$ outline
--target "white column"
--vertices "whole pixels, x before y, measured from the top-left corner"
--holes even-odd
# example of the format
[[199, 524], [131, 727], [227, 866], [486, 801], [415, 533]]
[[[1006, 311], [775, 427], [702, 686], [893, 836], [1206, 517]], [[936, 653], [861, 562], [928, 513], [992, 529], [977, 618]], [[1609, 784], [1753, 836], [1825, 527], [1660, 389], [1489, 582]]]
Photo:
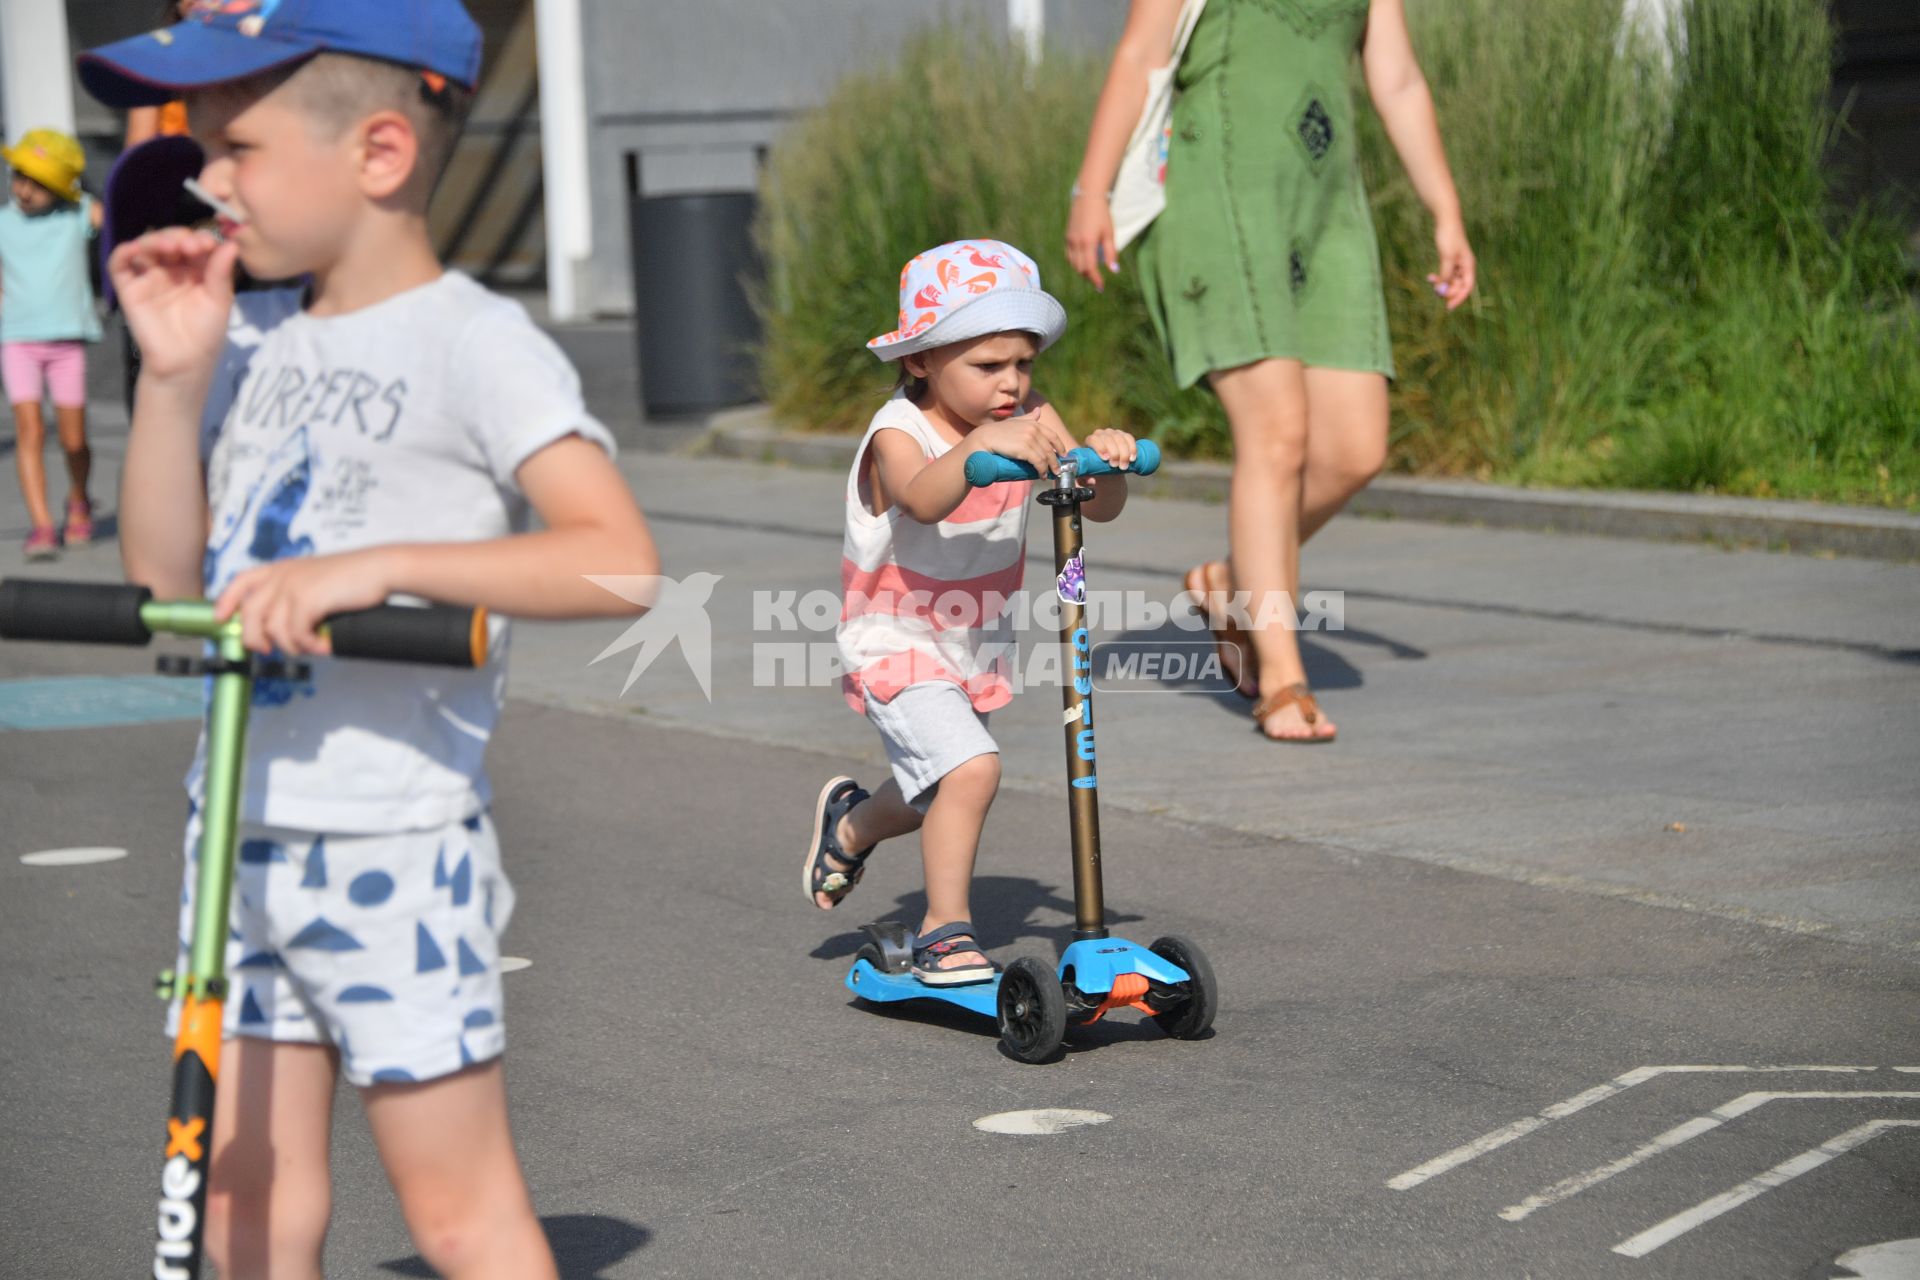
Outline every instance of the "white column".
[[1041, 61], [1045, 24], [1045, 0], [1008, 0], [1008, 19], [1010, 32], [1015, 42], [1024, 45], [1030, 65]]
[[9, 145], [30, 128], [50, 127], [72, 135], [75, 127], [72, 68], [63, 0], [0, 0], [0, 76], [4, 76], [4, 98], [0, 102]]
[[[1664, 64], [1670, 71], [1676, 54], [1685, 55], [1685, 31], [1678, 26], [1682, 0], [1624, 0], [1619, 44], [1624, 49], [1628, 40], [1636, 37], [1646, 40], [1659, 54]], [[1676, 39], [1681, 42], [1677, 48], [1674, 43]]]
[[[584, 58], [580, 0], [536, 0], [536, 14], [549, 308], [553, 320], [563, 321], [584, 318], [590, 304], [582, 296], [581, 277], [591, 258], [593, 238]], [[18, 0], [0, 0], [0, 7], [12, 6]]]

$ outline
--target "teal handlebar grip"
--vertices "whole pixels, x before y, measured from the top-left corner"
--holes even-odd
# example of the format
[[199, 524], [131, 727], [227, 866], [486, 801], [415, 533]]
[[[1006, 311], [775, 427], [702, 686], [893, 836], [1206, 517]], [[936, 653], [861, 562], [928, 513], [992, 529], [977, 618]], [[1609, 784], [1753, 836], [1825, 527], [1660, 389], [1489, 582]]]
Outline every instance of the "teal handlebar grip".
[[[1150, 440], [1138, 440], [1136, 446], [1136, 459], [1123, 469], [1111, 466], [1090, 447], [1080, 446], [1063, 456], [1075, 464], [1076, 475], [1082, 477], [1123, 472], [1145, 476], [1157, 470], [1161, 461], [1161, 453], [1156, 443]], [[1028, 463], [988, 452], [977, 452], [966, 458], [965, 475], [970, 486], [979, 487], [1002, 482], [1037, 479], [1041, 474]]]

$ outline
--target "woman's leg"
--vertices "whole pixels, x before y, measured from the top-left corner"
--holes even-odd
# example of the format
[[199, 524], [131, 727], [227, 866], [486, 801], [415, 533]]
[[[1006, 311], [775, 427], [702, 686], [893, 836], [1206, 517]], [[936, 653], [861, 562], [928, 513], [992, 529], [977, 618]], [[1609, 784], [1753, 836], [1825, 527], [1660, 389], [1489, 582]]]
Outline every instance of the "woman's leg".
[[511, 1139], [502, 1063], [496, 1060], [424, 1083], [376, 1084], [360, 1090], [369, 1124], [414, 1241], [428, 1264], [449, 1280], [555, 1280], [554, 1258], [535, 1212]]
[[1305, 371], [1308, 425], [1301, 541], [1305, 542], [1376, 476], [1386, 461], [1389, 418], [1387, 380], [1378, 373], [1309, 367]]
[[330, 1213], [329, 1146], [337, 1060], [330, 1047], [237, 1037], [224, 1045], [215, 1108], [213, 1163], [207, 1205], [206, 1246], [222, 1280], [321, 1280], [322, 1247]]
[[[1309, 430], [1306, 372], [1298, 361], [1270, 359], [1211, 374], [1212, 384], [1228, 416], [1234, 443], [1234, 465], [1230, 483], [1229, 520], [1232, 587], [1246, 595], [1261, 691], [1268, 694], [1306, 679], [1295, 630], [1276, 620], [1291, 612], [1297, 617], [1298, 566]], [[1262, 729], [1275, 738], [1331, 737], [1336, 727], [1323, 715], [1310, 727], [1296, 703], [1271, 713]], [[1271, 625], [1260, 625], [1263, 613]]]

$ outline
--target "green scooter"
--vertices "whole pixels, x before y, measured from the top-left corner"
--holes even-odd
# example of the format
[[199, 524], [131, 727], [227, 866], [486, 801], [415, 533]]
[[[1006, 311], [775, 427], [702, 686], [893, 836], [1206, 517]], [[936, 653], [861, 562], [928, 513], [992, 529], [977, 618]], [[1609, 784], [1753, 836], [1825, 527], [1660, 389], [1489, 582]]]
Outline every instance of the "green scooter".
[[[155, 601], [145, 587], [20, 579], [0, 580], [0, 639], [143, 646], [159, 633], [209, 640], [205, 658], [162, 656], [159, 671], [174, 676], [213, 676], [207, 720], [203, 821], [188, 972], [161, 974], [160, 995], [182, 998], [151, 1274], [157, 1280], [198, 1280], [202, 1270], [204, 1220], [227, 983], [225, 961], [246, 730], [254, 680], [307, 678], [307, 663], [249, 653], [243, 645], [240, 616], [217, 622], [212, 601]], [[486, 661], [488, 631], [485, 610], [387, 605], [332, 617], [325, 627], [335, 657], [475, 668]]]

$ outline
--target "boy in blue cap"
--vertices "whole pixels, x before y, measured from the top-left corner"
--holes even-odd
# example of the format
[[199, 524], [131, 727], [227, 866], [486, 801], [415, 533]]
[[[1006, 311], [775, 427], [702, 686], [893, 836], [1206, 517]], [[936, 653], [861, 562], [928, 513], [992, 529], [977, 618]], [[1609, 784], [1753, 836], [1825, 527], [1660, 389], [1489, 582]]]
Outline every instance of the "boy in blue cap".
[[[511, 1142], [505, 1097], [498, 937], [513, 908], [490, 818], [483, 755], [505, 684], [500, 659], [474, 672], [326, 660], [321, 619], [401, 594], [537, 617], [608, 616], [634, 610], [585, 574], [654, 575], [659, 565], [648, 530], [562, 355], [519, 308], [440, 265], [426, 231], [427, 200], [453, 146], [480, 67], [479, 31], [456, 0], [202, 0], [182, 23], [82, 55], [81, 80], [107, 104], [133, 107], [185, 96], [224, 233], [166, 229], [117, 248], [109, 268], [143, 355], [119, 514], [127, 576], [166, 597], [213, 596], [223, 617], [241, 608], [249, 648], [317, 657], [311, 684], [260, 681], [252, 710], [230, 957], [229, 1037], [217, 1101], [206, 1245], [224, 1278], [318, 1276], [329, 1210], [328, 1137], [336, 1075], [359, 1086], [373, 1134], [417, 1245], [440, 1275], [531, 1280], [556, 1274]], [[237, 261], [257, 278], [310, 278], [305, 308], [270, 326], [234, 387], [215, 389]], [[198, 426], [210, 391], [231, 393], [231, 407], [205, 458]], [[529, 506], [546, 528], [525, 533]]]

